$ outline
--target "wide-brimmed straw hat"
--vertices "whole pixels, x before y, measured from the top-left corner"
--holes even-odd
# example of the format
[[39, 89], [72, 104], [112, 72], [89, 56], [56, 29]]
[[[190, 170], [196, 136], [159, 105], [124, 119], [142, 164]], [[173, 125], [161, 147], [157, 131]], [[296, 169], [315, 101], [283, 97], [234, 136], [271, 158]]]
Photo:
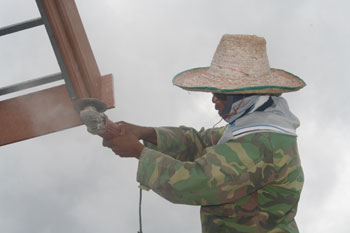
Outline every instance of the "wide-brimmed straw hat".
[[304, 81], [298, 77], [290, 73], [280, 69], [275, 69], [270, 67], [266, 51], [266, 42], [264, 38], [253, 35], [224, 35], [219, 44], [212, 60], [210, 67], [204, 67], [187, 70], [176, 75], [173, 80], [173, 84], [186, 90], [230, 94], [250, 94], [254, 93], [267, 94], [272, 94], [296, 91], [302, 88], [306, 85]]

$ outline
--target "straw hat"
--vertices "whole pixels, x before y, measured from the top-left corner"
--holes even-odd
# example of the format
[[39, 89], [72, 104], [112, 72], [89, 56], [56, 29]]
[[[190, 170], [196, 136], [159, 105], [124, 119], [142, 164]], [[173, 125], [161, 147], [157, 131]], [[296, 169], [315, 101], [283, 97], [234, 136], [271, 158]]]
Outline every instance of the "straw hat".
[[210, 67], [197, 68], [185, 71], [176, 75], [173, 80], [173, 84], [187, 90], [231, 94], [246, 94], [253, 93], [268, 94], [289, 92], [296, 91], [302, 88], [306, 85], [304, 81], [291, 73], [278, 69], [270, 68], [266, 51], [266, 42], [264, 38], [253, 35], [224, 35], [219, 44], [212, 60]]

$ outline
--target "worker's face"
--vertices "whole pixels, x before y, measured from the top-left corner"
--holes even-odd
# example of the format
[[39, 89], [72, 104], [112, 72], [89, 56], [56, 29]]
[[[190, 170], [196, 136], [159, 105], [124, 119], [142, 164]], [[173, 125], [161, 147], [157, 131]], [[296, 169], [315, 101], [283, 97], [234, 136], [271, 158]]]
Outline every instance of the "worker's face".
[[223, 94], [213, 93], [212, 101], [215, 105], [215, 109], [218, 110], [219, 115], [224, 111], [226, 103], [226, 95]]

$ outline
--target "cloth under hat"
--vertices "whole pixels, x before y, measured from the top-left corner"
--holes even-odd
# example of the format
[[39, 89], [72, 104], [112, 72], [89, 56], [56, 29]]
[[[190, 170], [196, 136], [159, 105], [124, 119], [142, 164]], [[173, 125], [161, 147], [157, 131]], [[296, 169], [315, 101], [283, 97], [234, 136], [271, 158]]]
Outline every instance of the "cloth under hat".
[[[235, 113], [224, 120], [229, 123], [222, 137], [219, 141], [218, 144], [224, 143], [230, 140], [239, 138], [253, 133], [264, 132], [271, 132], [293, 136], [297, 136], [296, 131], [300, 124], [298, 118], [290, 111], [286, 100], [282, 97], [263, 95], [253, 95], [243, 99], [244, 102]], [[232, 104], [232, 109], [236, 108], [237, 110], [240, 101], [237, 101]], [[230, 111], [233, 113], [234, 109]]]

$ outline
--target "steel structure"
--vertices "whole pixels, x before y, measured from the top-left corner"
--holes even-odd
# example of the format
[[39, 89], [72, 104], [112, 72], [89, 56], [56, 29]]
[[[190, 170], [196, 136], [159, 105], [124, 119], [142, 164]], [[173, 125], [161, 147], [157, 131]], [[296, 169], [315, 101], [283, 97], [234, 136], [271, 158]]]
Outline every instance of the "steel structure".
[[39, 26], [44, 25], [59, 65], [61, 72], [30, 80], [5, 87], [0, 88], [0, 95], [4, 95], [18, 91], [57, 81], [63, 79], [65, 84], [13, 98], [0, 101], [0, 146], [69, 128], [76, 126], [81, 125], [79, 116], [74, 110], [73, 106], [76, 99], [85, 98], [97, 98], [107, 104], [108, 108], [114, 107], [113, 86], [113, 77], [111, 74], [102, 76], [99, 70], [74, 0], [36, 0], [41, 17], [6, 27], [0, 28], [0, 36], [5, 36], [9, 34]]

